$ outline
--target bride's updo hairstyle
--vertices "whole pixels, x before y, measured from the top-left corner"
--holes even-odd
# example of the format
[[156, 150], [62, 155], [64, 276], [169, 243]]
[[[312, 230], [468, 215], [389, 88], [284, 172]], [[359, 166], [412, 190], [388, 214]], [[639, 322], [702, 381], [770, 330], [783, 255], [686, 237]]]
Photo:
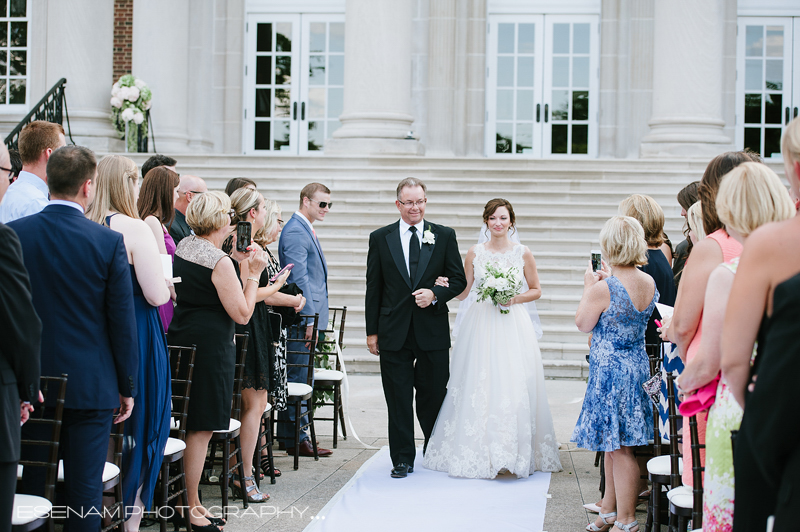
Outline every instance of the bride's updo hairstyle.
[[483, 222], [486, 224], [488, 232], [488, 225], [489, 217], [493, 215], [498, 208], [502, 207], [506, 207], [509, 213], [509, 217], [511, 225], [509, 232], [516, 232], [515, 219], [515, 215], [513, 207], [509, 201], [501, 198], [496, 198], [489, 201], [485, 206], [483, 214]]
[[647, 264], [647, 244], [643, 227], [635, 218], [628, 216], [614, 216], [606, 222], [600, 234], [600, 243], [603, 259], [611, 266], [639, 266]]

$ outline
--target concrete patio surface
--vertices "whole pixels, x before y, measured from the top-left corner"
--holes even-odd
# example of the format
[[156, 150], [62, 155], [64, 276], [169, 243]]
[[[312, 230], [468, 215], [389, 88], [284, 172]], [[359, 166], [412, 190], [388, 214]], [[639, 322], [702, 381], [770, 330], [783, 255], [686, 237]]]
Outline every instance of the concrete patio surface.
[[[353, 424], [361, 440], [377, 449], [366, 449], [351, 435], [345, 440], [340, 439], [333, 455], [315, 462], [313, 458], [301, 458], [299, 470], [292, 470], [292, 458], [283, 451], [275, 451], [275, 464], [284, 474], [271, 486], [268, 479], [262, 482], [262, 490], [270, 495], [270, 500], [262, 504], [251, 504], [247, 510], [242, 509], [241, 500], [233, 500], [226, 531], [235, 532], [276, 531], [285, 532], [300, 532], [310, 524], [324, 506], [351, 478], [363, 463], [371, 457], [382, 445], [388, 445], [387, 432], [387, 412], [379, 375], [350, 375], [349, 411]], [[557, 437], [561, 444], [562, 472], [552, 474], [544, 525], [546, 532], [572, 532], [584, 529], [589, 521], [596, 517], [581, 506], [585, 503], [596, 502], [599, 498], [599, 468], [594, 467], [595, 453], [578, 449], [569, 440], [581, 407], [586, 385], [584, 381], [566, 380], [546, 380], [546, 386]], [[216, 513], [220, 511], [221, 498], [219, 486], [203, 485], [201, 489], [206, 506]], [[317, 422], [316, 427], [320, 446], [332, 449], [332, 422]], [[422, 445], [422, 433], [417, 425], [416, 436]], [[376, 529], [388, 530], [380, 523], [376, 523]], [[638, 517], [643, 524], [643, 513]]]

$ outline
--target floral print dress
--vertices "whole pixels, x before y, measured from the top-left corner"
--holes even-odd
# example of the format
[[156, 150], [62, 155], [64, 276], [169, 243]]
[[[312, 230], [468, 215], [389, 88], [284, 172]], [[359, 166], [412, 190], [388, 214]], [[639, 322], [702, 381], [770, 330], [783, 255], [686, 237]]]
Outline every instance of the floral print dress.
[[571, 439], [580, 447], [593, 451], [611, 452], [626, 447], [645, 445], [653, 436], [653, 410], [651, 401], [641, 385], [650, 378], [648, 357], [645, 350], [645, 329], [660, 294], [655, 288], [652, 302], [642, 311], [637, 310], [621, 282], [612, 275], [607, 280], [610, 296], [610, 305], [601, 315], [594, 328], [590, 350], [590, 373], [582, 409]]
[[[704, 483], [703, 530], [727, 532], [732, 530], [734, 501], [734, 472], [731, 439], [731, 431], [739, 429], [744, 412], [735, 399], [723, 377], [719, 382], [714, 403], [709, 411], [706, 435], [706, 465]], [[723, 264], [735, 274], [738, 266], [739, 257]]]

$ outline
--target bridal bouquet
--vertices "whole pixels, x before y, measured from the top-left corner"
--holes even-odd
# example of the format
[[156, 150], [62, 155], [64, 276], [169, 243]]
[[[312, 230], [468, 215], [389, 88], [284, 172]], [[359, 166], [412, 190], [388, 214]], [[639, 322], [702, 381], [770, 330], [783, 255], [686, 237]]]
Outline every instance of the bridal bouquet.
[[482, 281], [477, 289], [477, 301], [491, 301], [495, 306], [499, 306], [501, 314], [509, 314], [509, 309], [507, 305], [511, 298], [518, 294], [522, 287], [522, 282], [521, 273], [517, 268], [511, 267], [504, 269], [491, 264], [484, 265], [485, 274]]
[[[140, 129], [143, 129], [143, 136], [147, 136], [146, 112], [151, 106], [152, 92], [144, 81], [128, 74], [122, 76], [112, 87], [111, 94], [112, 120], [121, 138], [125, 138], [127, 126], [131, 126], [127, 134], [128, 151], [136, 151], [137, 142]], [[137, 126], [144, 124], [144, 128], [132, 127], [131, 121]]]

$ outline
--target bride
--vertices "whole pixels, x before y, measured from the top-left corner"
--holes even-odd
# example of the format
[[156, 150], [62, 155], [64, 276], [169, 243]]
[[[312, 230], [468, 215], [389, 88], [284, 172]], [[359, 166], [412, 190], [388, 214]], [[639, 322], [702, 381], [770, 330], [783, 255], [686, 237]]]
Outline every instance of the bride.
[[[505, 199], [493, 199], [486, 204], [483, 215], [485, 225], [482, 232], [490, 238], [484, 243], [479, 243], [470, 249], [465, 260], [467, 287], [457, 298], [473, 302], [457, 325], [458, 331], [451, 357], [451, 372], [447, 392], [424, 456], [424, 466], [430, 469], [448, 472], [451, 477], [494, 478], [503, 470], [524, 478], [535, 471], [561, 471], [558, 448], [545, 390], [542, 362], [534, 323], [523, 305], [541, 297], [541, 292], [534, 256], [527, 247], [513, 241], [509, 236], [516, 233], [513, 206]], [[505, 269], [513, 266], [525, 275], [526, 286], [508, 302], [510, 313], [504, 314], [490, 301], [477, 302], [477, 290], [486, 274], [487, 264]], [[459, 319], [465, 306], [461, 303]]]

